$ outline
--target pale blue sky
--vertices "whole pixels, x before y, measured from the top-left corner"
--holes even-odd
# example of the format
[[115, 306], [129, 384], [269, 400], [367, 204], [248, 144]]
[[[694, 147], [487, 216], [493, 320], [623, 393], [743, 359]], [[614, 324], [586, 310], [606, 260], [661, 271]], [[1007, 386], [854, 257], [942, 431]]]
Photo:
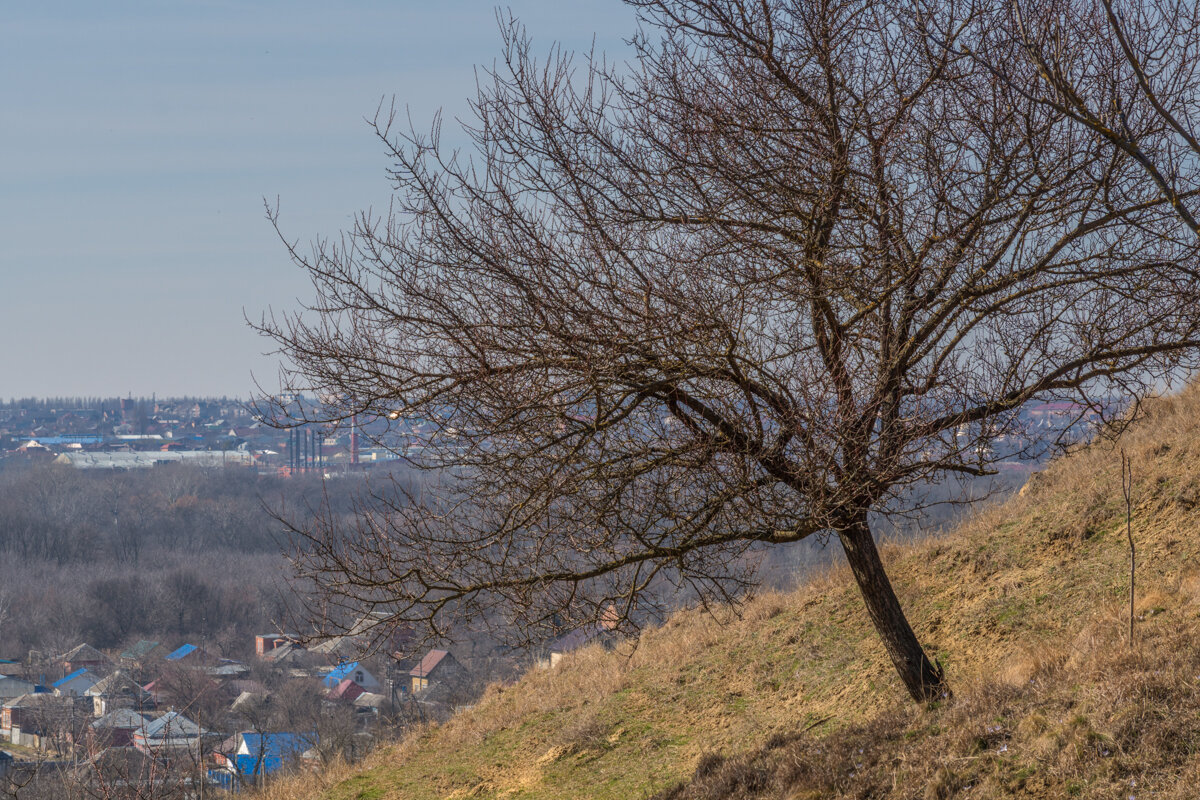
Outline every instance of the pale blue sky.
[[[269, 345], [243, 325], [243, 309], [253, 317], [269, 305], [288, 309], [309, 292], [305, 278], [288, 261], [263, 214], [262, 198], [279, 196], [287, 233], [302, 239], [338, 232], [362, 208], [387, 204], [386, 158], [364, 122], [384, 96], [410, 105], [422, 125], [442, 106], [449, 116], [462, 113], [474, 86], [474, 66], [491, 63], [501, 50], [493, 3], [458, 0], [439, 2], [219, 2], [53, 2], [6, 4], [0, 28], [0, 395], [249, 394], [252, 372], [268, 383], [275, 370], [260, 354]], [[635, 26], [634, 14], [617, 0], [514, 0], [505, 6], [525, 23], [541, 52], [556, 40], [583, 50], [595, 39], [603, 49], [616, 54]]]

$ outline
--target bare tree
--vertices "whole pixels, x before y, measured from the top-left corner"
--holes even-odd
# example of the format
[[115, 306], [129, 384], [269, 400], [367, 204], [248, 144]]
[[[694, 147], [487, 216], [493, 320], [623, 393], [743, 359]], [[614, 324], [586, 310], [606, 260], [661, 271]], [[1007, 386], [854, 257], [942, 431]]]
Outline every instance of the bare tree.
[[303, 737], [312, 737], [311, 746], [324, 765], [336, 759], [352, 760], [356, 756], [355, 738], [358, 728], [353, 709], [343, 704], [329, 703], [323, 686], [317, 681], [290, 680], [279, 687], [273, 695], [274, 716], [273, 723], [275, 730], [292, 732]]
[[379, 487], [351, 519], [331, 513], [295, 520], [297, 571], [315, 583], [314, 614], [386, 611], [383, 626], [423, 623], [433, 636], [497, 617], [530, 639], [602, 617], [612, 605], [626, 631], [662, 610], [664, 587], [681, 587], [702, 603], [735, 601], [753, 582], [754, 548], [835, 534], [887, 652], [913, 698], [926, 701], [946, 692], [944, 676], [923, 650], [891, 586], [870, 529], [869, 512], [889, 510], [905, 488], [951, 474], [986, 475], [997, 459], [996, 437], [1024, 435], [1018, 412], [1029, 401], [1068, 397], [1085, 411], [1104, 412], [1111, 394], [1141, 395], [1196, 362], [1200, 333], [1195, 240], [1140, 168], [1083, 128], [1062, 124], [1066, 111], [1030, 99], [959, 46], [987, 9], [947, 1], [631, 0], [642, 16], [631, 63], [619, 66], [554, 51], [540, 63], [518, 23], [503, 19], [504, 57], [480, 84], [463, 152], [442, 146], [439, 120], [429, 135], [397, 127], [395, 113], [380, 113], [374, 127], [393, 159], [394, 205], [386, 218], [364, 213], [342, 239], [289, 250], [312, 278], [316, 297], [302, 312], [266, 318], [259, 326], [289, 359], [288, 387], [327, 398], [323, 418], [421, 419], [437, 429], [414, 464], [437, 470], [419, 492]]
[[181, 713], [186, 715], [202, 726], [214, 727], [224, 722], [227, 715], [227, 706], [231, 699], [228, 692], [202, 669], [175, 664], [163, 667], [157, 681], [157, 690]]
[[10, 617], [12, 606], [12, 599], [8, 592], [4, 590], [0, 590], [0, 627], [3, 627]]
[[151, 755], [131, 747], [110, 747], [103, 737], [91, 737], [86, 742], [81, 761], [60, 776], [60, 793], [53, 796], [84, 800], [188, 800], [204, 796], [203, 783], [204, 772], [190, 755], [170, 760]]
[[996, 7], [974, 37], [964, 37], [961, 47], [1018, 90], [1029, 101], [1042, 104], [1060, 114], [1064, 122], [1090, 132], [1113, 149], [1112, 157], [1131, 160], [1170, 205], [1188, 231], [1200, 235], [1197, 205], [1200, 184], [1200, 5], [1176, 0], [1014, 0]]

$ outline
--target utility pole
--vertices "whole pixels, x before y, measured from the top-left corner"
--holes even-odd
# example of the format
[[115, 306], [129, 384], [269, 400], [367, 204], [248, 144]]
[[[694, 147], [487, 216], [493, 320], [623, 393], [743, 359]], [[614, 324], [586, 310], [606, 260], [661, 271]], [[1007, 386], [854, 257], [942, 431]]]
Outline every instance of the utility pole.
[[201, 709], [197, 706], [198, 749], [199, 765], [199, 800], [204, 800], [205, 792], [205, 782], [206, 773], [203, 749], [203, 738], [202, 715]]

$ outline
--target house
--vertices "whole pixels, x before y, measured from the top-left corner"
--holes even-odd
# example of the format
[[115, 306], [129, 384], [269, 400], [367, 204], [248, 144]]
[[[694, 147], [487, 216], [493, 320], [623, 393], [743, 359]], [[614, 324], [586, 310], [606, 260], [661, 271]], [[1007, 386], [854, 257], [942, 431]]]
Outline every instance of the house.
[[158, 642], [144, 639], [139, 641], [129, 648], [121, 653], [119, 657], [122, 661], [134, 665], [139, 665], [149, 658], [151, 658], [162, 645]]
[[366, 691], [378, 691], [383, 688], [381, 683], [358, 661], [341, 664], [328, 673], [322, 681], [325, 686], [332, 689], [337, 687], [343, 680], [349, 679]]
[[102, 673], [113, 664], [110, 659], [99, 651], [84, 642], [61, 657], [61, 664], [65, 675], [81, 669], [87, 669], [95, 673]]
[[23, 695], [19, 697], [10, 699], [0, 706], [0, 738], [6, 739], [10, 739], [12, 729], [14, 722], [19, 725], [19, 718], [21, 714], [19, 701], [30, 695]]
[[29, 440], [28, 442], [16, 448], [16, 452], [29, 457], [36, 457], [53, 458], [55, 453], [48, 447], [36, 440]]
[[184, 644], [167, 655], [164, 660], [171, 663], [185, 664], [189, 666], [212, 666], [217, 664], [218, 660], [196, 645], [190, 644]]
[[263, 654], [262, 658], [274, 664], [297, 664], [304, 660], [303, 657], [307, 652], [303, 647], [296, 643], [288, 642], [269, 650]]
[[255, 636], [255, 652], [257, 656], [263, 657], [272, 651], [281, 647], [291, 645], [299, 641], [299, 636], [295, 634], [282, 633], [278, 634], [260, 634]]
[[104, 715], [91, 723], [91, 730], [107, 745], [113, 747], [129, 747], [133, 745], [133, 736], [135, 732], [142, 730], [149, 724], [150, 718], [130, 708], [119, 708]]
[[145, 727], [134, 732], [132, 738], [133, 746], [145, 753], [152, 754], [168, 753], [179, 750], [190, 750], [198, 747], [202, 738], [212, 734], [178, 712], [169, 711], [161, 716], [148, 722]]
[[50, 687], [56, 695], [67, 697], [83, 696], [86, 691], [99, 682], [99, 678], [85, 668], [80, 668], [55, 682]]
[[303, 754], [318, 743], [317, 733], [266, 733], [262, 734], [246, 732], [237, 735], [240, 740], [234, 759], [238, 774], [245, 777], [271, 774], [290, 764], [298, 762]]
[[241, 733], [236, 733], [229, 736], [217, 744], [212, 748], [215, 755], [219, 756], [214, 759], [220, 768], [236, 771], [235, 758], [238, 749], [241, 743]]
[[353, 704], [357, 712], [363, 713], [378, 714], [388, 705], [388, 700], [385, 695], [376, 693], [364, 692], [354, 699]]
[[566, 655], [594, 642], [599, 642], [606, 647], [611, 646], [616, 637], [621, 617], [615, 606], [609, 602], [602, 610], [597, 620], [573, 629], [553, 640], [546, 645], [542, 656], [538, 659], [537, 666], [544, 668], [556, 667]]
[[328, 673], [328, 668], [312, 667], [290, 667], [284, 672], [288, 680], [298, 680], [315, 679], [320, 682]]
[[355, 700], [366, 691], [363, 687], [349, 678], [345, 678], [335, 687], [329, 691], [329, 698], [351, 702]]
[[88, 715], [86, 710], [78, 708], [76, 698], [48, 693], [36, 693], [22, 696], [9, 701], [0, 708], [0, 738], [5, 738], [18, 744], [30, 744], [38, 747], [38, 742], [31, 742], [30, 737], [38, 737], [65, 729], [71, 721], [78, 718], [82, 722]]
[[250, 668], [239, 662], [229, 659], [219, 659], [217, 663], [213, 665], [204, 667], [203, 670], [206, 674], [218, 680], [231, 680], [241, 678], [247, 676], [250, 672]]
[[398, 651], [390, 654], [387, 664], [387, 671], [390, 676], [398, 677], [403, 676], [401, 686], [398, 688], [406, 693], [409, 689], [409, 683], [408, 676], [412, 668], [419, 664], [419, 659], [413, 658], [409, 654]]
[[402, 650], [415, 639], [415, 632], [411, 626], [389, 623], [387, 612], [372, 612], [358, 618], [348, 629], [345, 636], [333, 636], [311, 645], [309, 651], [317, 654], [345, 658], [352, 658], [373, 644], [385, 652]]
[[311, 645], [307, 650], [315, 654], [328, 657], [330, 661], [335, 660], [339, 661], [349, 658], [353, 658], [357, 650], [357, 646], [351, 637], [345, 636], [336, 636]]
[[152, 702], [157, 705], [161, 705], [164, 699], [169, 699], [160, 681], [156, 680], [148, 683], [141, 687], [151, 698]]
[[236, 712], [246, 708], [252, 707], [265, 700], [269, 695], [265, 692], [260, 692], [242, 691], [230, 705], [230, 710]]
[[35, 683], [14, 677], [0, 676], [0, 703], [27, 694], [31, 694], [37, 692], [37, 687]]
[[411, 690], [414, 694], [429, 688], [432, 684], [442, 682], [465, 683], [469, 681], [469, 673], [448, 651], [439, 649], [431, 649], [421, 660], [416, 667], [412, 668], [409, 673], [411, 680]]
[[153, 705], [154, 701], [150, 694], [129, 677], [124, 671], [118, 670], [87, 689], [84, 694], [93, 699], [95, 717], [101, 717], [116, 709], [127, 708], [143, 709]]

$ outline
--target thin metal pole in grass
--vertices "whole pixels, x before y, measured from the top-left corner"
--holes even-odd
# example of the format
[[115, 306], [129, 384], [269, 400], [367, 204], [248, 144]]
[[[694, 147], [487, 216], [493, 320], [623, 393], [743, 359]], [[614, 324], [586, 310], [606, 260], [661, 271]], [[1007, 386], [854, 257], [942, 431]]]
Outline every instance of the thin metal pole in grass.
[[1123, 448], [1121, 454], [1122, 489], [1126, 510], [1126, 530], [1130, 555], [1129, 623], [1129, 641], [1132, 649], [1134, 642], [1135, 571], [1136, 557], [1135, 546], [1131, 531], [1132, 491], [1132, 467], [1131, 460]]

